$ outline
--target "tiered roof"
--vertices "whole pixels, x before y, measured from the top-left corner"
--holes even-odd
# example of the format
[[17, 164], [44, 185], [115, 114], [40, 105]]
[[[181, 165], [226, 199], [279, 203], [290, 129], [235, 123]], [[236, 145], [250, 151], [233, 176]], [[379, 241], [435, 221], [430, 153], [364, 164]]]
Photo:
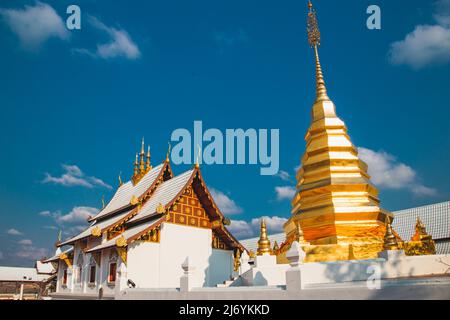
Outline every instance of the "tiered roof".
[[136, 179], [136, 172], [131, 181], [120, 185], [110, 202], [94, 217], [88, 220], [92, 223], [89, 227], [79, 234], [59, 244], [59, 246], [70, 245], [80, 240], [93, 236], [98, 236], [108, 231], [117, 231], [119, 226], [123, 228], [114, 234], [109, 233], [110, 240], [92, 248], [88, 248], [85, 252], [92, 252], [115, 246], [118, 238], [123, 236], [122, 245], [127, 245], [160, 226], [166, 219], [166, 213], [183, 194], [188, 187], [192, 186], [211, 221], [211, 226], [217, 236], [230, 247], [245, 250], [223, 225], [227, 220], [218, 208], [204, 182], [198, 164], [192, 169], [173, 177], [168, 158], [160, 165], [151, 169]]

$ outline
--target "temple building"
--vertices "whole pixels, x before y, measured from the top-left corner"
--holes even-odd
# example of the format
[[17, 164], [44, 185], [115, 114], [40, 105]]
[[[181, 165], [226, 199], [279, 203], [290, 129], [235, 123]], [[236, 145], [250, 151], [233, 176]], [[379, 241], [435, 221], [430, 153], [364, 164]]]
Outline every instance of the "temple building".
[[112, 198], [97, 215], [89, 219], [90, 225], [81, 233], [69, 239], [58, 243], [58, 247], [71, 246], [68, 250], [57, 254], [46, 261], [56, 264], [58, 270], [57, 293], [86, 294], [97, 295], [100, 288], [105, 297], [128, 286], [140, 288], [177, 288], [180, 284], [180, 277], [183, 273], [181, 266], [188, 258], [190, 266], [198, 271], [192, 284], [201, 287], [214, 286], [231, 278], [234, 271], [234, 257], [245, 250], [226, 228], [229, 223], [215, 203], [204, 181], [198, 163], [191, 169], [177, 176], [173, 174], [168, 156], [163, 163], [153, 167], [150, 162], [150, 148], [145, 156], [143, 140], [142, 149], [134, 164], [134, 173], [130, 181], [123, 183], [119, 176], [119, 187]]
[[[290, 219], [284, 224], [284, 234], [268, 236], [266, 221], [261, 220], [260, 237], [238, 242], [226, 228], [229, 223], [215, 203], [202, 176], [198, 161], [192, 169], [174, 176], [169, 160], [170, 148], [165, 160], [154, 168], [150, 163], [150, 148], [145, 154], [144, 141], [134, 163], [134, 172], [129, 182], [123, 183], [119, 175], [119, 186], [112, 198], [97, 215], [89, 219], [90, 225], [81, 233], [69, 239], [57, 241], [58, 250], [53, 257], [44, 261], [52, 263], [57, 271], [56, 297], [99, 297], [119, 299], [304, 299], [307, 288], [330, 290], [338, 283], [345, 283], [345, 290], [368, 288], [368, 281], [373, 275], [368, 270], [379, 270], [376, 280], [394, 281], [400, 279], [417, 283], [419, 276], [424, 282], [432, 276], [449, 276], [450, 254], [436, 255], [441, 245], [448, 249], [448, 218], [438, 217], [446, 232], [435, 226], [429, 216], [413, 213], [413, 217], [401, 212], [394, 214], [381, 208], [377, 189], [371, 183], [367, 165], [358, 156], [357, 148], [352, 144], [344, 122], [337, 116], [335, 106], [328, 95], [319, 58], [320, 35], [316, 14], [309, 0], [308, 25], [309, 42], [314, 51], [316, 72], [316, 98], [312, 108], [312, 122], [305, 136], [306, 150], [302, 158], [302, 164], [296, 175], [297, 185]], [[428, 296], [424, 290], [410, 290], [417, 297]], [[356, 298], [360, 297], [357, 291], [353, 291]], [[444, 206], [448, 212], [448, 203]], [[435, 242], [438, 233], [440, 238]]]

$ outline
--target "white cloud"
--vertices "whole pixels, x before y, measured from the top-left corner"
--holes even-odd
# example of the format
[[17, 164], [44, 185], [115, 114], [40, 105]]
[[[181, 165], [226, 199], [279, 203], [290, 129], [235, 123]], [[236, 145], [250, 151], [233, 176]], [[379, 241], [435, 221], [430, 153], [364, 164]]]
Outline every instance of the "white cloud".
[[439, 0], [435, 2], [434, 7], [434, 12], [433, 17], [437, 22], [438, 24], [446, 26], [450, 26], [450, 0]]
[[450, 0], [440, 0], [435, 3], [435, 11], [433, 16], [437, 24], [429, 25], [417, 25], [413, 31], [406, 35], [403, 40], [392, 43], [389, 52], [389, 59], [392, 64], [400, 65], [402, 64], [411, 66], [414, 69], [419, 69], [432, 64], [445, 64], [450, 62]]
[[18, 243], [22, 245], [27, 245], [31, 246], [33, 244], [32, 241], [33, 240], [28, 239], [24, 239], [18, 242]]
[[19, 38], [24, 48], [34, 50], [39, 49], [44, 42], [51, 38], [58, 38], [64, 40], [69, 38], [69, 33], [65, 26], [63, 21], [61, 18], [51, 6], [44, 3], [38, 2], [33, 6], [26, 5], [23, 9], [6, 9], [0, 8], [0, 15], [11, 29]]
[[228, 215], [239, 214], [243, 212], [242, 208], [239, 207], [235, 202], [222, 192], [218, 190], [212, 188], [210, 191], [214, 201], [222, 212], [223, 214]]
[[21, 258], [34, 261], [39, 260], [45, 257], [49, 257], [49, 250], [45, 248], [41, 248], [25, 245], [27, 246], [21, 246], [23, 247], [17, 249], [15, 253], [15, 256]]
[[284, 200], [288, 199], [290, 200], [295, 196], [296, 190], [294, 187], [290, 186], [278, 186], [274, 188], [277, 196], [277, 200], [281, 201]]
[[283, 226], [287, 221], [288, 219], [276, 216], [271, 217], [265, 216], [261, 217], [252, 219], [251, 224], [254, 230], [259, 234], [260, 229], [261, 219], [264, 219], [266, 224], [267, 229], [269, 233], [278, 233], [283, 231]]
[[276, 216], [271, 217], [267, 216], [264, 216], [259, 218], [254, 218], [249, 222], [242, 220], [231, 220], [231, 224], [228, 228], [230, 231], [236, 238], [241, 239], [249, 238], [258, 236], [260, 232], [261, 219], [265, 219], [266, 224], [268, 233], [279, 233], [283, 231], [283, 226], [287, 221], [288, 219]]
[[42, 182], [45, 183], [51, 183], [70, 187], [75, 186], [80, 186], [88, 188], [92, 188], [95, 186], [106, 187], [104, 188], [112, 189], [112, 187], [100, 179], [92, 176], [92, 177], [87, 176], [82, 172], [78, 166], [74, 165], [63, 165], [62, 166], [65, 171], [60, 177], [55, 177], [49, 174], [50, 173], [45, 173], [45, 177]]
[[291, 181], [291, 177], [289, 173], [285, 171], [281, 170], [280, 170], [276, 176], [283, 180], [284, 181]]
[[360, 158], [368, 164], [368, 171], [372, 178], [371, 181], [377, 186], [388, 189], [405, 189], [409, 190], [415, 194], [421, 196], [433, 196], [437, 195], [437, 190], [422, 185], [418, 179], [417, 174], [410, 166], [400, 162], [393, 156], [383, 151], [378, 151], [378, 152], [365, 148], [358, 148]]
[[108, 59], [120, 57], [132, 60], [138, 59], [141, 55], [141, 53], [137, 45], [133, 41], [130, 36], [125, 30], [107, 26], [95, 17], [89, 16], [88, 19], [91, 25], [107, 34], [109, 38], [109, 42], [105, 43], [97, 44], [97, 48], [95, 52], [84, 48], [73, 49], [74, 52], [87, 55], [96, 58]]
[[2, 251], [0, 251], [0, 260], [3, 260], [4, 259], [4, 255]]
[[245, 221], [241, 220], [231, 220], [231, 222], [230, 226], [228, 226], [229, 231], [238, 239], [240, 239], [249, 238], [253, 236], [253, 230], [249, 223]]
[[69, 213], [63, 214], [59, 211], [54, 212], [46, 211], [40, 212], [39, 215], [53, 218], [58, 225], [69, 224], [86, 223], [88, 218], [96, 215], [100, 211], [96, 208], [83, 206], [79, 206], [73, 208]]
[[5, 232], [9, 235], [18, 236], [24, 234], [16, 229], [12, 228], [8, 230]]

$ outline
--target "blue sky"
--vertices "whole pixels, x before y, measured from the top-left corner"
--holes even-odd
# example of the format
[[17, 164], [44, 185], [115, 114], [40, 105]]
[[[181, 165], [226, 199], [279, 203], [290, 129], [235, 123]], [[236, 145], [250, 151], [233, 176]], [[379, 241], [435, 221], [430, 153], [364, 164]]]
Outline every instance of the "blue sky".
[[[81, 228], [87, 215], [100, 208], [102, 195], [108, 200], [117, 186], [117, 176], [120, 171], [124, 179], [132, 175], [132, 165], [142, 135], [151, 146], [153, 164], [163, 161], [172, 131], [178, 128], [193, 130], [193, 120], [202, 120], [204, 128], [256, 128], [280, 128], [280, 175], [260, 176], [258, 166], [202, 166], [202, 171], [219, 204], [234, 222], [233, 229], [238, 236], [252, 236], [260, 216], [268, 216], [270, 230], [276, 232], [290, 214], [290, 199], [295, 173], [305, 146], [304, 135], [310, 123], [310, 111], [315, 94], [313, 56], [306, 39], [306, 1], [290, 0], [277, 3], [270, 1], [82, 1], [21, 1], [3, 0], [0, 5], [0, 149], [0, 216], [0, 265], [31, 265], [34, 260], [51, 253], [59, 228], [68, 236]], [[322, 37], [321, 59], [329, 94], [336, 105], [338, 114], [347, 124], [353, 143], [358, 146], [380, 191], [381, 205], [390, 211], [447, 200], [450, 196], [450, 175], [445, 160], [450, 158], [449, 120], [450, 1], [373, 1], [351, 0], [344, 3], [315, 0]], [[80, 5], [82, 17], [82, 29], [70, 31], [65, 28], [66, 8], [72, 4]], [[372, 3], [381, 7], [382, 30], [368, 30], [366, 9]], [[174, 171], [179, 174], [190, 166], [174, 166]]]

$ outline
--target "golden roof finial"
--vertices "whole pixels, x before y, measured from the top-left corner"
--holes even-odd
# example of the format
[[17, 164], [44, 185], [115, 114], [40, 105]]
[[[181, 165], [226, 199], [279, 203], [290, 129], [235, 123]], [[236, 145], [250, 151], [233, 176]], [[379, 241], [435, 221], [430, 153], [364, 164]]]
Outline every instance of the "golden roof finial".
[[138, 155], [136, 152], [136, 155], [134, 165], [134, 176], [132, 177], [136, 177], [138, 174], [139, 166], [138, 168], [139, 163], [138, 162]]
[[267, 230], [266, 226], [265, 219], [261, 219], [260, 234], [260, 238], [258, 242], [258, 248], [257, 253], [258, 255], [269, 254], [271, 253], [270, 241], [267, 236]]
[[198, 148], [196, 149], [198, 149], [196, 159], [195, 167], [198, 168], [199, 168], [199, 159], [201, 154], [201, 150], [200, 145], [197, 145]]
[[168, 159], [170, 159], [171, 145], [170, 140], [168, 143], [168, 150], [166, 154], [166, 162], [167, 162], [171, 161]]
[[123, 185], [123, 182], [121, 176], [121, 172], [119, 172], [118, 179], [119, 183], [119, 187]]
[[149, 172], [147, 171], [151, 170], [152, 167], [150, 161], [151, 154], [150, 151], [150, 146], [148, 146], [147, 154], [146, 159], [146, 171]]
[[141, 146], [139, 168], [139, 174], [143, 175], [145, 172], [145, 164], [144, 160], [145, 154], [145, 147], [144, 136], [142, 139]]
[[321, 67], [319, 57], [318, 50], [318, 46], [320, 46], [321, 35], [320, 32], [316, 15], [316, 12], [313, 8], [311, 1], [308, 1], [308, 7], [309, 9], [307, 21], [307, 25], [308, 41], [311, 47], [314, 48], [316, 69], [316, 102], [319, 101], [329, 100]]

